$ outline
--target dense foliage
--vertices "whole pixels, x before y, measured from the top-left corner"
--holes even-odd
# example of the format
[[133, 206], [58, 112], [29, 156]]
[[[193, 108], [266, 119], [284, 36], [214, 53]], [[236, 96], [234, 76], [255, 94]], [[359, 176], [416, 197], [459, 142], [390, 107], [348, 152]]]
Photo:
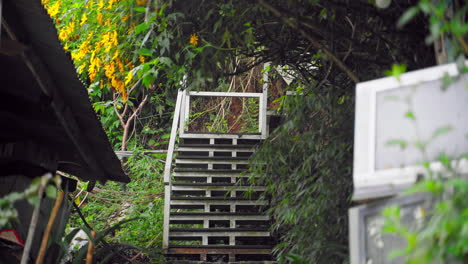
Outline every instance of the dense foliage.
[[347, 252], [347, 211], [350, 201], [350, 196], [352, 189], [351, 173], [352, 161], [352, 147], [353, 109], [352, 99], [344, 97], [338, 99], [334, 94], [340, 89], [334, 86], [327, 89], [303, 91], [305, 94], [286, 99], [283, 107], [287, 114], [287, 121], [271, 135], [271, 139], [260, 149], [252, 163], [257, 170], [256, 175], [261, 174], [260, 182], [268, 186], [272, 204], [269, 213], [275, 217], [274, 228], [278, 233], [281, 244], [277, 247], [280, 253], [294, 252], [318, 263], [336, 263], [346, 258]]
[[[141, 152], [137, 152], [124, 163], [132, 177], [132, 182], [126, 185], [123, 190], [120, 184], [110, 182], [105, 185], [97, 185], [91, 193], [86, 191], [86, 184], [81, 184], [80, 188], [74, 195], [74, 200], [85, 219], [86, 223], [95, 230], [106, 230], [113, 227], [120, 222], [127, 219], [134, 219], [129, 223], [123, 224], [105, 236], [107, 242], [127, 247], [131, 244], [133, 249], [144, 248], [152, 252], [153, 261], [161, 258], [160, 246], [162, 242], [162, 231], [164, 200], [164, 184], [161, 177], [164, 164], [162, 160], [165, 155], [161, 154], [145, 154]], [[83, 221], [76, 212], [72, 215], [68, 225], [70, 230], [84, 226]], [[133, 257], [135, 253], [125, 253], [121, 255], [127, 255], [127, 261]], [[137, 260], [149, 260], [140, 256]]]
[[[378, 9], [372, 1], [313, 0], [281, 1], [247, 0], [229, 1], [99, 0], [78, 1], [64, 0], [42, 0], [55, 21], [65, 48], [71, 53], [78, 71], [89, 87], [89, 94], [108, 134], [116, 149], [148, 149], [164, 147], [176, 89], [182, 88], [212, 90], [230, 90], [233, 77], [247, 72], [263, 62], [270, 61], [275, 65], [283, 65], [294, 78], [291, 89], [297, 91], [297, 96], [282, 99], [283, 124], [273, 132], [253, 160], [253, 171], [259, 176], [258, 181], [267, 185], [273, 202], [269, 212], [276, 221], [274, 228], [279, 238], [278, 254], [303, 254], [305, 261], [324, 263], [339, 263], [347, 260], [347, 210], [350, 205], [352, 158], [354, 88], [355, 82], [381, 77], [392, 64], [405, 65], [409, 70], [434, 65], [433, 48], [424, 44], [429, 31], [436, 37], [427, 39], [428, 44], [442, 33], [455, 34], [457, 49], [466, 52], [465, 45], [466, 25], [454, 24], [432, 18], [445, 14], [439, 6], [427, 6], [428, 1], [393, 1], [388, 9]], [[143, 175], [149, 157], [135, 156], [127, 165], [134, 181], [126, 190], [138, 193], [134, 201], [161, 192], [159, 185], [150, 182], [160, 182], [160, 173], [153, 171]], [[123, 241], [138, 242], [141, 246], [157, 233], [153, 230], [145, 237], [138, 234], [139, 225], [158, 227], [156, 223], [162, 205], [159, 201], [151, 203], [145, 202], [134, 204], [134, 212], [152, 215], [153, 220], [145, 220], [118, 235]], [[103, 210], [104, 205], [90, 203], [83, 210], [90, 215], [90, 221], [109, 218], [112, 210]], [[405, 26], [398, 29], [397, 22], [401, 14], [406, 14], [400, 24]], [[402, 67], [393, 67], [393, 73], [401, 73]], [[108, 186], [109, 190], [121, 192], [117, 186]], [[103, 227], [109, 224], [104, 221], [94, 223]], [[114, 203], [115, 208], [118, 212], [122, 207]]]

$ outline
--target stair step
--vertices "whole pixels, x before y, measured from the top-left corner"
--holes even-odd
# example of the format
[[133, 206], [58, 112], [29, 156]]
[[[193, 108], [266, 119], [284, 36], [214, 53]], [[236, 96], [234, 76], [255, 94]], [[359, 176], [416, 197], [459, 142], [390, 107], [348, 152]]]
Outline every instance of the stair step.
[[170, 215], [171, 217], [184, 216], [202, 216], [206, 217], [211, 216], [260, 216], [262, 215], [258, 213], [248, 212], [171, 212]]
[[[224, 182], [238, 182], [243, 180], [247, 180], [249, 176], [247, 175], [230, 176], [220, 175], [216, 175], [212, 176], [174, 176], [174, 181], [172, 182], [196, 182], [200, 183], [217, 182], [222, 182], [218, 180], [222, 178]], [[207, 179], [211, 179], [210, 181]]]
[[[201, 134], [206, 135], [204, 134], [211, 135], [237, 135], [240, 137], [242, 137], [244, 135], [260, 135], [262, 134], [257, 132], [251, 133], [241, 133], [231, 132], [227, 133], [219, 132], [196, 132], [192, 131], [188, 132], [189, 131], [183, 131], [187, 134]], [[180, 138], [186, 138], [183, 134]]]
[[235, 144], [237, 145], [231, 144], [194, 144], [187, 143], [183, 144], [178, 144], [178, 149], [183, 149], [188, 148], [186, 149], [199, 148], [205, 149], [208, 148], [212, 148], [216, 150], [218, 150], [221, 148], [225, 148], [230, 150], [235, 149], [248, 149], [252, 151], [255, 147], [257, 145], [241, 144]]
[[226, 221], [230, 220], [235, 221], [269, 221], [271, 217], [257, 213], [246, 213], [238, 212], [232, 213], [206, 212], [205, 213], [201, 212], [190, 213], [186, 212], [180, 213], [170, 213], [170, 223], [178, 224], [182, 223], [191, 224], [196, 224], [205, 221], [203, 220], [210, 221]]
[[271, 249], [274, 247], [271, 245], [179, 245], [169, 244], [170, 249], [171, 248], [191, 248], [210, 249]]
[[181, 159], [200, 160], [208, 160], [219, 161], [219, 160], [223, 161], [227, 160], [231, 161], [235, 161], [248, 160], [248, 157], [238, 157], [220, 156], [215, 157], [199, 156], [177, 156], [176, 159]]
[[261, 186], [243, 186], [225, 185], [227, 184], [219, 185], [193, 185], [192, 183], [186, 184], [174, 185], [177, 183], [174, 183], [172, 187], [172, 191], [205, 191], [209, 190], [214, 191], [246, 191], [250, 190], [255, 191], [265, 191], [266, 189], [265, 187]]
[[195, 200], [187, 199], [187, 198], [183, 200], [177, 200], [171, 199], [171, 200], [170, 204], [175, 206], [172, 208], [192, 207], [194, 208], [202, 206], [219, 205], [223, 205], [227, 206], [230, 205], [234, 206], [238, 205], [253, 206], [262, 206], [267, 205], [267, 201], [249, 200], [221, 200], [223, 199], [215, 200]]
[[177, 175], [177, 173], [207, 173], [211, 174], [228, 173], [238, 173], [236, 174], [248, 172], [248, 169], [238, 169], [234, 170], [230, 169], [205, 169], [181, 168], [175, 168], [174, 171], [174, 175]]
[[[209, 264], [218, 263], [220, 262], [207, 261], [187, 260], [172, 260], [168, 262], [164, 262], [161, 264]], [[232, 264], [278, 264], [278, 262], [276, 261], [263, 261], [247, 260], [245, 261], [235, 261], [223, 262], [221, 263]], [[168, 253], [169, 256], [174, 255], [172, 256], [177, 256], [177, 254], [200, 254], [198, 253]], [[229, 252], [223, 253], [218, 253], [215, 251], [211, 251], [214, 253], [202, 253], [205, 254], [229, 254]], [[262, 254], [263, 256], [263, 253], [236, 253], [239, 254], [255, 254], [253, 255]], [[182, 252], [186, 251], [188, 249], [184, 249]], [[269, 255], [271, 254], [266, 254]]]
[[248, 171], [246, 170], [222, 170], [224, 171], [218, 170], [188, 170], [182, 171], [178, 170], [180, 171], [175, 171], [173, 174], [174, 177], [227, 177], [245, 177], [249, 176]]
[[192, 183], [178, 183], [176, 182], [171, 184], [174, 186], [237, 186], [242, 187], [249, 186], [251, 185], [242, 185], [231, 183], [198, 183], [200, 182]]
[[206, 233], [215, 232], [268, 232], [270, 231], [266, 228], [174, 228], [170, 229], [170, 232], [208, 232]]
[[226, 197], [189, 197], [191, 198], [183, 197], [171, 197], [171, 200], [176, 201], [183, 201], [187, 200], [196, 201], [257, 201], [257, 199], [240, 198]]
[[234, 237], [270, 237], [270, 231], [219, 231], [215, 229], [208, 229], [204, 231], [169, 231], [169, 236], [171, 240], [182, 240], [186, 237], [198, 237], [202, 236], [217, 237], [229, 236]]

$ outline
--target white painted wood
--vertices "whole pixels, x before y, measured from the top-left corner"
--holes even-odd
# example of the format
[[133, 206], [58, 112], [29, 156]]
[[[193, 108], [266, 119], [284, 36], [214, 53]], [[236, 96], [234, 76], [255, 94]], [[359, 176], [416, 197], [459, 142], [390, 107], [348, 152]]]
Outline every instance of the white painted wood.
[[164, 251], [168, 249], [169, 245], [169, 232], [170, 212], [170, 206], [171, 188], [171, 184], [169, 181], [169, 184], [165, 186], [165, 192], [164, 211], [163, 230], [163, 249]]
[[[444, 78], [445, 75], [451, 76], [455, 76], [459, 74], [456, 64], [450, 64], [432, 67], [407, 73], [401, 75], [399, 81], [394, 77], [388, 77], [360, 83], [356, 85], [356, 98], [354, 152], [353, 177], [354, 185], [353, 200], [363, 200], [394, 195], [413, 184], [417, 179], [418, 175], [426, 175], [428, 170], [416, 164], [403, 167], [376, 169], [376, 154], [377, 104], [377, 94], [381, 92], [389, 92], [394, 89], [406, 88], [409, 90], [419, 85], [419, 89], [424, 89], [424, 83], [433, 81]], [[453, 161], [458, 163], [456, 169], [462, 173], [468, 173], [468, 160]], [[433, 172], [441, 171], [443, 167], [439, 162], [431, 162], [430, 167]], [[402, 122], [404, 122], [404, 118], [402, 113]], [[468, 66], [468, 61], [464, 63]], [[416, 140], [425, 140], [421, 138]]]
[[172, 186], [172, 190], [175, 191], [204, 191], [208, 190], [215, 191], [246, 191], [250, 189], [251, 188], [255, 191], [265, 191], [266, 189], [265, 187], [261, 186], [256, 186], [252, 187], [248, 186]]
[[205, 138], [226, 139], [262, 139], [262, 136], [256, 134], [252, 135], [246, 134], [225, 134], [219, 133], [221, 134], [199, 133], [194, 133], [186, 132], [182, 134], [181, 133], [180, 138]]
[[181, 106], [182, 92], [178, 91], [173, 122], [172, 124], [171, 133], [164, 171], [164, 181], [166, 185], [165, 188], [165, 205], [164, 209], [163, 232], [163, 250], [167, 250], [169, 243], [169, 224], [170, 208], [171, 186], [171, 172], [173, 155], [177, 133], [177, 128], [179, 120], [180, 110]]
[[242, 221], [269, 221], [270, 219], [268, 216], [264, 215], [243, 215], [245, 216], [239, 215], [202, 215], [193, 216], [181, 215], [173, 215], [175, 216], [170, 216], [170, 220], [185, 220], [189, 221], [192, 220], [196, 221], [205, 220], [209, 221], [218, 220], [223, 220]]
[[187, 90], [184, 90], [181, 95], [182, 95], [181, 101], [180, 112], [181, 110], [179, 121], [180, 119], [179, 126], [179, 135], [182, 135], [185, 129], [185, 124], [186, 116], [185, 118], [186, 112], [186, 107], [185, 100], [187, 92]]
[[268, 62], [264, 64], [263, 83], [262, 92], [262, 96], [260, 97], [260, 101], [259, 122], [259, 131], [262, 135], [262, 138], [265, 139], [268, 135], [267, 119], [266, 115], [268, 104], [268, 71], [265, 70], [270, 66], [270, 62]]
[[192, 91], [188, 93], [191, 96], [196, 96], [215, 97], [256, 97], [260, 98], [262, 95], [262, 93], [249, 93], [229, 92], [214, 92], [196, 91]]
[[198, 174], [192, 173], [183, 173], [183, 174], [176, 175], [178, 174], [174, 174], [174, 177], [183, 178], [187, 177], [190, 178], [194, 177], [203, 178], [203, 177], [207, 178], [211, 177], [212, 178], [229, 178], [234, 179], [234, 182], [232, 183], [235, 183], [235, 178], [246, 178], [250, 176], [247, 173], [246, 175], [242, 174], [238, 175], [234, 175], [218, 174], [207, 175], [206, 173], [196, 173]]
[[[206, 205], [204, 206], [211, 205], [250, 205], [254, 206], [259, 205], [267, 205], [267, 201], [249, 200], [204, 200], [206, 201], [200, 200], [190, 200], [190, 198], [187, 198], [187, 200], [173, 200], [169, 203], [172, 205]], [[208, 212], [210, 211], [205, 211]], [[230, 211], [233, 212], [235, 211]]]
[[170, 182], [170, 178], [172, 163], [176, 137], [177, 135], [177, 128], [180, 114], [181, 106], [182, 93], [183, 92], [179, 91], [177, 97], [175, 109], [174, 117], [172, 125], [171, 134], [169, 143], [164, 172], [164, 180], [165, 184]]
[[170, 233], [170, 237], [198, 237], [202, 236], [213, 237], [243, 237], [247, 236], [256, 237], [268, 237], [270, 236], [270, 232], [266, 231], [239, 231], [235, 232], [217, 231], [208, 232], [204, 231], [197, 231], [185, 232], [173, 231]]
[[249, 161], [247, 160], [227, 160], [229, 159], [223, 160], [211, 160], [191, 159], [176, 159], [176, 163], [179, 164], [234, 164], [248, 164]]
[[[189, 91], [186, 91], [185, 100], [185, 113], [184, 124], [187, 126], [190, 120], [190, 96]], [[184, 127], [184, 133], [187, 130], [189, 129]]]
[[176, 150], [181, 151], [192, 152], [190, 151], [197, 152], [215, 152], [213, 151], [220, 152], [254, 152], [254, 150], [255, 146], [249, 147], [238, 148], [220, 147], [210, 146], [212, 147], [180, 147]]

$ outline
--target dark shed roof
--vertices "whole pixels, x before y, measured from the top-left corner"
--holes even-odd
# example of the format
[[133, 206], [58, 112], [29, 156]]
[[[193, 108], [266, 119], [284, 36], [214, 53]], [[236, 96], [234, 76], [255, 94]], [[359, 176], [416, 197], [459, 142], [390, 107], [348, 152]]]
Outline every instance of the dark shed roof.
[[[57, 169], [74, 175], [85, 180], [114, 181], [128, 182], [129, 178], [124, 172], [91, 105], [85, 86], [78, 77], [70, 56], [64, 50], [57, 37], [57, 32], [51, 19], [39, 0], [3, 0], [3, 15], [1, 31], [0, 62], [0, 159], [14, 159], [21, 156], [47, 167], [42, 154], [48, 155], [57, 162]], [[49, 164], [52, 170], [54, 164]]]

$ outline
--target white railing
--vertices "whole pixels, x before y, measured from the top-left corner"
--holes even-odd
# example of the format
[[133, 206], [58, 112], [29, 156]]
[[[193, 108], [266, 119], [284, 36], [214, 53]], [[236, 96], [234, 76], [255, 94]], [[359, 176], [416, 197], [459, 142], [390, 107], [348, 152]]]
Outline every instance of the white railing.
[[201, 137], [208, 137], [213, 138], [220, 137], [227, 138], [232, 137], [234, 138], [239, 136], [237, 135], [230, 135], [225, 133], [213, 134], [196, 133], [192, 133], [186, 130], [186, 126], [189, 122], [190, 114], [190, 103], [192, 97], [232, 97], [255, 98], [259, 98], [259, 118], [258, 131], [261, 135], [251, 135], [247, 134], [242, 136], [242, 138], [246, 138], [265, 139], [268, 133], [267, 129], [266, 118], [266, 99], [265, 101], [266, 93], [249, 93], [227, 92], [207, 92], [185, 91], [182, 95], [181, 115], [179, 127], [180, 127], [180, 136], [188, 138]]
[[[236, 138], [240, 136], [220, 133], [216, 134], [191, 133], [185, 129], [190, 117], [190, 97], [236, 97], [259, 98], [259, 135], [242, 135], [242, 139], [264, 139], [268, 136], [267, 117], [266, 118], [267, 107], [268, 73], [265, 71], [263, 75], [263, 93], [249, 93], [227, 92], [207, 92], [180, 90], [178, 92], [172, 125], [171, 134], [167, 154], [164, 172], [165, 194], [164, 223], [163, 221], [163, 250], [167, 249], [169, 245], [169, 229], [170, 207], [171, 189], [172, 185], [171, 180], [171, 173], [173, 157], [177, 133], [181, 136], [188, 138], [203, 137], [207, 137], [214, 138], [218, 137], [229, 138], [229, 137]], [[269, 66], [266, 62], [265, 67]]]

